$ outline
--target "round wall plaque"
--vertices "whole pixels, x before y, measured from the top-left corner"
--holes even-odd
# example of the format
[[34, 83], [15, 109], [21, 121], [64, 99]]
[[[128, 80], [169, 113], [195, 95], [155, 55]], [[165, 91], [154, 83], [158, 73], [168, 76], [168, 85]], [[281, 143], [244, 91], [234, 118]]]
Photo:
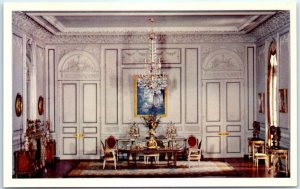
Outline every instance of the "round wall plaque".
[[17, 93], [15, 101], [15, 110], [17, 117], [21, 116], [23, 108], [23, 104], [22, 97], [20, 94], [21, 93]]
[[39, 115], [42, 115], [44, 111], [44, 107], [43, 103], [44, 105], [44, 100], [42, 96], [39, 96], [38, 103], [38, 109]]

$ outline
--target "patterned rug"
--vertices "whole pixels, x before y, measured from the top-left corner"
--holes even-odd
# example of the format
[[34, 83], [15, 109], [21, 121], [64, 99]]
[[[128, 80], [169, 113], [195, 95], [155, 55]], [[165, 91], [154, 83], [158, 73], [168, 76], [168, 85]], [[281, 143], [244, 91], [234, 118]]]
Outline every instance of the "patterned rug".
[[65, 177], [79, 177], [83, 178], [88, 177], [125, 177], [129, 178], [140, 177], [144, 178], [163, 177], [236, 177], [240, 174], [232, 166], [225, 162], [213, 161], [201, 161], [199, 166], [197, 162], [191, 162], [191, 166], [189, 169], [187, 161], [177, 161], [177, 168], [168, 168], [167, 163], [162, 161], [158, 164], [146, 164], [142, 161], [138, 161], [136, 168], [128, 168], [126, 161], [119, 161], [117, 164], [117, 169], [115, 170], [112, 163], [106, 163], [106, 166], [104, 170], [102, 168], [103, 164], [99, 161], [85, 161], [79, 163], [76, 167], [69, 172]]

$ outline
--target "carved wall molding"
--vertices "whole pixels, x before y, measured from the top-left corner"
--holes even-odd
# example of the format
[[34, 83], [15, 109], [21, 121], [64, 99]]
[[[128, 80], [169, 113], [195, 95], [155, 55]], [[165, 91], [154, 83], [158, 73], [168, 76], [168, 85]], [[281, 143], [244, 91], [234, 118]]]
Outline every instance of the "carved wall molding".
[[290, 38], [290, 34], [288, 33], [285, 34], [280, 36], [280, 45], [284, 46], [289, 49]]
[[[75, 44], [79, 43], [88, 44], [92, 43], [111, 44], [133, 44], [148, 43], [149, 40], [146, 35], [74, 35], [70, 36], [64, 35], [66, 36], [55, 36], [50, 39], [45, 39], [47, 44]], [[255, 42], [257, 39], [250, 35], [239, 35], [217, 34], [184, 34], [180, 32], [174, 34], [167, 34], [161, 35], [158, 39], [157, 44], [176, 43], [185, 43], [194, 44], [206, 42], [217, 42], [215, 43], [224, 42]]]
[[[145, 62], [145, 57], [147, 57], [148, 49], [122, 49], [122, 64], [144, 64]], [[165, 48], [163, 49], [157, 48], [157, 54], [160, 59], [161, 63], [176, 64], [180, 64], [181, 62], [181, 49], [177, 48]]]
[[38, 38], [44, 41], [46, 40], [51, 41], [50, 39], [51, 39], [53, 35], [30, 18], [28, 16], [21, 12], [17, 11], [12, 11], [12, 24], [18, 28], [24, 31], [30, 35]]
[[57, 46], [57, 56], [59, 61], [64, 55], [65, 55], [73, 51], [85, 51], [91, 54], [99, 61], [101, 60], [100, 57], [100, 46], [98, 45], [66, 45], [62, 46]]
[[37, 50], [37, 60], [41, 61], [41, 63], [44, 63], [44, 55], [45, 49], [41, 47], [38, 47]]
[[256, 28], [250, 33], [252, 35], [259, 40], [262, 38], [266, 37], [274, 32], [279, 29], [284, 28], [290, 25], [290, 12], [288, 11], [279, 11], [279, 12]]
[[[29, 34], [38, 38], [44, 41], [48, 44], [63, 44], [86, 43], [126, 43], [124, 44], [133, 43], [144, 43], [148, 41], [147, 35], [145, 35], [145, 32], [123, 32], [123, 34], [118, 33], [117, 31], [113, 33], [84, 33], [79, 32], [75, 34], [57, 35], [57, 37], [38, 24], [24, 13], [17, 11], [12, 11], [12, 24], [18, 28], [23, 30]], [[231, 35], [220, 32], [217, 33], [209, 32], [204, 33], [196, 30], [187, 32], [181, 31], [173, 31], [161, 33], [158, 33], [158, 42], [164, 44], [165, 42], [170, 43], [188, 43], [211, 42], [254, 42], [263, 37], [268, 35], [278, 29], [284, 27], [290, 23], [290, 18], [289, 11], [280, 11], [264, 23], [255, 29], [251, 33], [245, 34]]]
[[264, 64], [265, 60], [264, 62], [265, 48], [265, 47], [263, 44], [261, 47], [260, 45], [257, 49], [257, 53], [258, 55], [257, 54], [258, 59], [259, 60], [257, 60], [259, 65]]
[[91, 80], [99, 80], [100, 78], [100, 71], [99, 64], [95, 58], [89, 53], [88, 52], [75, 50], [70, 52], [63, 56], [59, 62], [58, 69], [59, 74], [58, 75], [58, 80], [76, 80], [80, 79]]
[[243, 78], [244, 72], [244, 66], [243, 61], [239, 55], [235, 52], [230, 50], [224, 49], [219, 49], [208, 54], [204, 60], [204, 62], [202, 66], [203, 78], [207, 79], [226, 78]]
[[207, 56], [208, 55], [213, 52], [219, 50], [224, 49], [228, 49], [236, 53], [242, 60], [245, 56], [245, 50], [243, 45], [237, 45], [239, 46], [233, 45], [229, 45], [220, 44], [216, 45], [203, 45], [201, 49], [201, 57], [203, 61]]
[[21, 54], [22, 54], [22, 50], [23, 50], [22, 46], [22, 42], [23, 42], [21, 37], [17, 36], [18, 35], [13, 35], [13, 47], [17, 47], [13, 49], [15, 50], [13, 51], [19, 51], [20, 53]]
[[[86, 44], [95, 43], [108, 44], [112, 43], [114, 44], [121, 43], [125, 44], [136, 43], [148, 43], [148, 37], [146, 34], [147, 31], [143, 32], [124, 32], [124, 34], [109, 32], [111, 33], [80, 33], [69, 35], [71, 34], [66, 33], [66, 35], [59, 35], [55, 36], [34, 21], [22, 12], [14, 11], [12, 13], [12, 24], [18, 28], [28, 33], [29, 34], [42, 40], [46, 43], [50, 45], [55, 44], [76, 44], [81, 43]], [[211, 42], [255, 42], [256, 38], [252, 35], [249, 34], [245, 35], [241, 34], [235, 35], [223, 34], [222, 32], [216, 33], [209, 33], [211, 32], [204, 33], [197, 31], [192, 32], [176, 31], [171, 32], [166, 32], [157, 34], [159, 44], [172, 43], [188, 43]]]

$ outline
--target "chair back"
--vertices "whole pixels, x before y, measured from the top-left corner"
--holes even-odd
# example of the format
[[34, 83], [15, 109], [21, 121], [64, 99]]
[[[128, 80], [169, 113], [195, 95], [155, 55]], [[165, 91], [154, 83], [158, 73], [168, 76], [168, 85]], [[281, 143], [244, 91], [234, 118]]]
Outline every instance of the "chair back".
[[198, 145], [198, 149], [201, 149], [202, 141], [201, 139]]
[[101, 149], [104, 154], [105, 148], [105, 146], [102, 140], [101, 141]]
[[113, 136], [109, 136], [106, 140], [106, 146], [111, 149], [115, 148], [117, 143], [117, 141], [115, 137]]
[[190, 135], [187, 140], [187, 142], [190, 148], [197, 148], [198, 146], [197, 147], [198, 143], [198, 139], [193, 135]]

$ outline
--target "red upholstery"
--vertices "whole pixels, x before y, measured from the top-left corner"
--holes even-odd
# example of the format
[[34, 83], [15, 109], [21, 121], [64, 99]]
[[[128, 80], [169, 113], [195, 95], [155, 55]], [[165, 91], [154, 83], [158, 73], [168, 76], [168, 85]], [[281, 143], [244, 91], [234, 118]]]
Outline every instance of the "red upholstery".
[[115, 137], [111, 136], [110, 136], [106, 139], [106, 143], [109, 149], [110, 148], [115, 148], [116, 144], [116, 140]]
[[191, 135], [190, 135], [187, 140], [189, 146], [192, 147], [197, 147], [197, 138], [195, 136]]

